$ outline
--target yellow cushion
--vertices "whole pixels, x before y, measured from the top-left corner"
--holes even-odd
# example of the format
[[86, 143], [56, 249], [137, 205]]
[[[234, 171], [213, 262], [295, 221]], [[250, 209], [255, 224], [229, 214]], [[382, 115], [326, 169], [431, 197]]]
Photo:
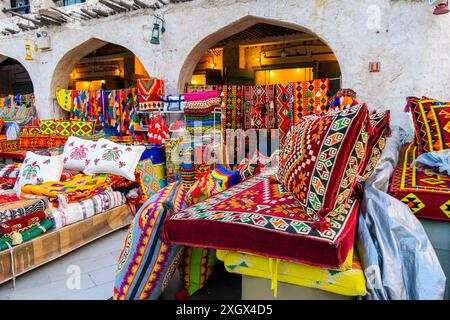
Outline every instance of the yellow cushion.
[[326, 269], [278, 259], [273, 259], [261, 256], [233, 251], [217, 250], [217, 258], [224, 262], [227, 271], [230, 272], [272, 280], [272, 286], [276, 297], [276, 282], [279, 281], [304, 287], [315, 288], [334, 293], [349, 296], [357, 296], [364, 295], [366, 291], [366, 283], [359, 259], [351, 253], [348, 255], [347, 259], [351, 265], [351, 269], [342, 271]]

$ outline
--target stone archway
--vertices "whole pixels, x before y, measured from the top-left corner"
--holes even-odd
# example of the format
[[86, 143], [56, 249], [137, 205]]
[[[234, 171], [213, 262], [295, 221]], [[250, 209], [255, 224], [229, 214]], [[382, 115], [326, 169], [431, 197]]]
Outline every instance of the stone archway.
[[19, 61], [13, 57], [7, 56], [9, 55], [0, 54], [0, 95], [5, 94], [28, 94], [34, 92], [34, 85], [30, 73], [26, 67]]
[[189, 82], [197, 63], [201, 58], [205, 51], [220, 41], [255, 25], [259, 23], [263, 23], [287, 28], [303, 32], [316, 37], [319, 39], [332, 50], [332, 49], [324, 39], [312, 31], [300, 25], [294, 23], [248, 15], [221, 28], [202, 39], [190, 52], [187, 56], [184, 62], [179, 75], [177, 88], [179, 92], [182, 92], [185, 84]]

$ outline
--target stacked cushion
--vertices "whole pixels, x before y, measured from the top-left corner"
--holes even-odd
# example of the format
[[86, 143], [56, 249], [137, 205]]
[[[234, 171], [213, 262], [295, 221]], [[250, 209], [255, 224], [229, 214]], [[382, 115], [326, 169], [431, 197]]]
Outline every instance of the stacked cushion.
[[96, 147], [91, 159], [84, 171], [87, 174], [104, 173], [108, 173], [124, 177], [131, 181], [135, 181], [135, 170], [143, 152], [145, 151], [145, 146], [132, 146], [120, 145], [105, 139], [101, 139], [96, 143]]
[[344, 262], [353, 244], [357, 219], [359, 201], [350, 199], [347, 207], [338, 217], [327, 224], [313, 219], [305, 212], [301, 208], [297, 200], [283, 189], [282, 185], [271, 176], [265, 176], [261, 174], [248, 179], [226, 190], [166, 219], [163, 230], [163, 235], [166, 240], [175, 243], [197, 247], [216, 248], [228, 250], [234, 250], [301, 262], [317, 266], [331, 268], [339, 268]]
[[185, 199], [186, 191], [180, 181], [166, 187], [152, 197], [142, 206], [131, 224], [121, 253], [118, 262], [114, 287], [114, 300], [137, 300], [158, 299], [161, 293], [165, 288], [179, 265], [184, 248], [161, 240], [159, 234], [162, 223], [166, 217], [186, 207]]
[[31, 184], [42, 183], [52, 181], [59, 181], [63, 170], [63, 156], [44, 156], [38, 155], [32, 152], [27, 152], [24, 160], [18, 175], [14, 189], [15, 191], [20, 192], [22, 186], [26, 184]]
[[335, 217], [339, 215], [346, 209], [347, 203], [351, 195], [365, 161], [368, 138], [368, 130], [370, 126], [368, 119], [368, 111], [366, 105], [360, 105], [354, 108], [338, 112], [332, 112], [320, 117], [313, 116], [303, 117], [299, 124], [291, 129], [281, 150], [278, 178], [282, 183], [285, 189], [294, 195], [298, 201], [299, 205], [307, 214], [324, 216], [331, 215]]

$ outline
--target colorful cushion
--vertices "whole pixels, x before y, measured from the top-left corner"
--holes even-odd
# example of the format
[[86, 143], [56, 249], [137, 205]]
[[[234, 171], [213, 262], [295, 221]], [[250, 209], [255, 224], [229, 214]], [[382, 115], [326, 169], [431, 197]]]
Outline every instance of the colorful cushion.
[[367, 155], [363, 166], [364, 169], [361, 175], [366, 181], [372, 173], [378, 161], [381, 157], [382, 152], [383, 152], [386, 140], [385, 136], [389, 133], [390, 110], [383, 112], [377, 112], [370, 114], [370, 120], [372, 128], [371, 134], [370, 134], [366, 153]]
[[450, 177], [440, 173], [434, 169], [426, 169], [423, 171], [411, 165], [419, 154], [419, 146], [412, 143], [407, 145], [401, 150], [399, 160], [391, 181], [389, 192], [392, 196], [405, 203], [417, 217], [424, 218], [450, 221]]
[[450, 148], [450, 103], [429, 99], [408, 98], [408, 105], [412, 112], [415, 129], [416, 138], [419, 148], [418, 150], [420, 153], [437, 151]]
[[213, 271], [217, 260], [215, 249], [192, 247], [185, 247], [184, 254], [180, 267], [180, 276], [189, 295], [192, 295], [203, 288]]
[[145, 146], [132, 146], [120, 145], [105, 139], [100, 139], [97, 143], [95, 151], [92, 155], [91, 160], [84, 171], [85, 174], [108, 173], [124, 177], [131, 181], [135, 181], [135, 170], [143, 152], [145, 151]]
[[123, 193], [109, 189], [102, 192], [82, 201], [78, 201], [73, 203], [65, 204], [60, 205], [57, 209], [53, 210], [48, 213], [49, 218], [54, 222], [55, 229], [59, 229], [65, 226], [81, 221], [98, 214], [122, 205], [126, 204], [126, 199]]
[[166, 186], [166, 182], [165, 171], [164, 165], [160, 164], [154, 165], [150, 159], [139, 162], [136, 168], [136, 171], [139, 175], [139, 183], [142, 194], [146, 200], [161, 189]]
[[315, 288], [342, 295], [351, 296], [360, 296], [365, 294], [366, 290], [366, 283], [364, 273], [359, 258], [350, 253], [346, 260], [351, 267], [350, 269], [341, 271], [316, 267], [284, 260], [272, 259], [262, 256], [232, 251], [217, 250], [217, 258], [225, 263], [225, 267], [228, 272], [268, 279], [272, 280], [272, 284], [275, 296], [277, 291], [277, 281], [311, 288]]
[[90, 136], [94, 134], [95, 130], [95, 121], [84, 121], [72, 120], [70, 126], [71, 133], [74, 135], [82, 137], [85, 136]]
[[83, 139], [72, 136], [71, 135], [64, 146], [63, 156], [64, 154], [64, 169], [82, 171], [86, 168], [95, 154], [96, 147], [97, 143], [93, 141]]
[[313, 215], [319, 214], [322, 218], [328, 215], [339, 216], [346, 208], [347, 202], [353, 190], [365, 159], [368, 138], [367, 129], [370, 125], [368, 121], [368, 111], [366, 105], [362, 105], [348, 110], [337, 112], [332, 112], [320, 117], [312, 116], [307, 116], [296, 126], [292, 128], [282, 148], [278, 176], [284, 187], [296, 197], [300, 206], [307, 213]]
[[30, 184], [34, 184], [47, 182], [51, 181], [55, 182], [60, 180], [61, 174], [63, 170], [63, 156], [44, 156], [38, 155], [32, 152], [27, 152], [19, 173], [14, 189], [16, 192], [20, 192], [23, 185]]
[[349, 204], [337, 218], [332, 220], [328, 223], [312, 219], [303, 211], [294, 197], [287, 193], [273, 177], [261, 174], [238, 184], [231, 188], [218, 194], [166, 219], [163, 230], [164, 239], [173, 243], [198, 247], [215, 248], [230, 250], [235, 250], [306, 263], [312, 265], [330, 268], [340, 268], [353, 245], [358, 211], [359, 201], [350, 199]]
[[233, 171], [235, 172], [230, 171], [223, 167], [224, 166], [219, 165], [216, 169], [211, 172], [211, 174], [212, 178], [216, 180], [218, 182], [222, 189], [226, 189], [231, 187], [236, 184], [242, 181], [242, 179], [239, 173], [239, 171]]
[[182, 210], [186, 205], [185, 200], [186, 192], [181, 182], [176, 182], [164, 188], [150, 198], [139, 210], [130, 226], [117, 266], [114, 288], [114, 300], [137, 300], [158, 299], [161, 293], [165, 288], [179, 265], [183, 252], [183, 247], [172, 244], [168, 242], [163, 242], [160, 238], [160, 228], [165, 218], [173, 213]]
[[40, 123], [40, 128], [41, 134], [55, 134], [57, 125], [56, 124], [56, 120], [40, 120], [39, 125]]
[[212, 174], [204, 174], [191, 186], [187, 192], [186, 199], [188, 205], [195, 204], [216, 194], [226, 189], [228, 187], [224, 186], [222, 187], [223, 184], [221, 182], [214, 178]]

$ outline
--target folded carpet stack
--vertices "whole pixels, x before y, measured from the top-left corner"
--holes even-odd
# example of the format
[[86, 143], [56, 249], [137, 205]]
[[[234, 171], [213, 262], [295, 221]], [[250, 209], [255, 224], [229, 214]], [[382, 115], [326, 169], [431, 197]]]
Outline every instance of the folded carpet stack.
[[48, 213], [49, 218], [53, 221], [55, 229], [59, 229], [67, 225], [80, 221], [122, 205], [126, 203], [126, 198], [122, 193], [111, 189], [106, 189], [98, 194], [85, 200], [59, 206], [58, 208]]

